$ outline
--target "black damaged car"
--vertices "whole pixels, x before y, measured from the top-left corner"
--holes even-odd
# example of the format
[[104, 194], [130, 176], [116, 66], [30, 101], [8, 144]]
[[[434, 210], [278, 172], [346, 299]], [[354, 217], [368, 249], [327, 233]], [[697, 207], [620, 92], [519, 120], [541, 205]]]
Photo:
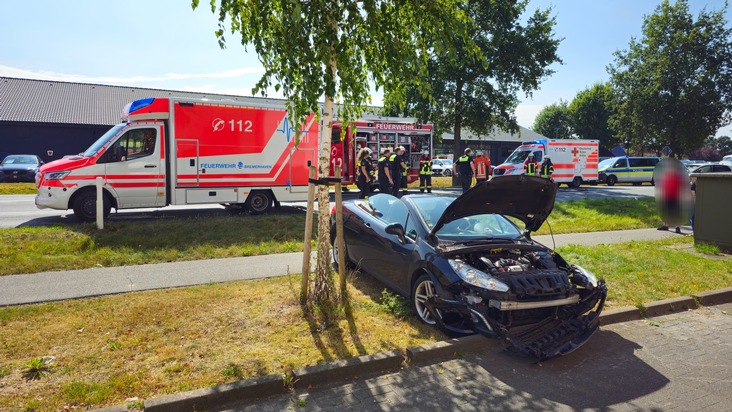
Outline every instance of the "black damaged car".
[[[571, 352], [586, 342], [599, 326], [599, 319], [607, 294], [605, 282], [579, 266], [569, 263], [549, 248], [532, 240], [529, 233], [539, 229], [553, 208], [557, 187], [548, 179], [523, 175], [500, 177], [480, 184], [458, 197], [427, 195], [407, 195], [400, 199], [386, 194], [379, 194], [363, 200], [352, 200], [343, 202], [345, 264], [371, 275], [410, 300], [420, 320], [438, 327], [450, 335], [477, 333], [506, 340], [521, 352], [542, 360]], [[331, 220], [331, 242], [335, 244], [334, 215]], [[526, 226], [523, 231], [508, 216], [521, 220]], [[333, 257], [337, 265], [339, 250], [334, 244]]]

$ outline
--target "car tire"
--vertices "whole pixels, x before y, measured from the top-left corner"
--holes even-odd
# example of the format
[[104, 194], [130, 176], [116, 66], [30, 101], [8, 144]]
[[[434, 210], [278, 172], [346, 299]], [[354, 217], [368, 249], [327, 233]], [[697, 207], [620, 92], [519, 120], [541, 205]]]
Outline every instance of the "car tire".
[[429, 325], [436, 325], [436, 321], [423, 303], [430, 297], [436, 295], [436, 291], [434, 283], [428, 275], [422, 274], [413, 285], [411, 296], [412, 307], [417, 315], [418, 319], [422, 322]]
[[452, 176], [452, 171], [448, 169], [444, 169], [446, 170], [443, 170], [442, 175], [448, 177]]
[[[87, 190], [76, 197], [73, 203], [73, 212], [77, 219], [83, 222], [92, 222], [96, 220], [96, 205], [97, 197], [95, 191]], [[111, 211], [111, 203], [108, 196], [104, 194], [103, 199], [103, 216], [104, 218], [108, 217]]]
[[617, 177], [613, 175], [609, 175], [606, 180], [606, 184], [609, 186], [614, 186], [617, 182]]
[[245, 204], [245, 208], [250, 211], [251, 214], [256, 215], [260, 215], [269, 212], [272, 206], [273, 200], [269, 191], [253, 191], [247, 198]]
[[[332, 225], [330, 230], [331, 246], [333, 262], [333, 265], [336, 270], [338, 270], [339, 264], [339, 254], [336, 242], [336, 229], [334, 225]], [[356, 265], [349, 259], [348, 252], [348, 248], [344, 238], [344, 251], [345, 265], [346, 269], [355, 269]]]

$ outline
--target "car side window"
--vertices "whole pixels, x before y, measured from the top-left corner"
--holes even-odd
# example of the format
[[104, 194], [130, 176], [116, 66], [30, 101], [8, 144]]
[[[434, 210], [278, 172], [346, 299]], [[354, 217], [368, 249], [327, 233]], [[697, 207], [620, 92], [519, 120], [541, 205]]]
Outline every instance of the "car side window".
[[638, 167], [642, 166], [642, 164], [641, 159], [629, 159], [629, 167], [633, 168], [634, 167]]
[[613, 166], [613, 168], [623, 168], [627, 167], [626, 163], [626, 159], [618, 159]]
[[537, 162], [541, 162], [542, 161], [542, 157], [543, 153], [540, 151], [534, 151], [534, 156]]
[[377, 194], [369, 198], [369, 202], [374, 212], [374, 216], [381, 220], [386, 224], [395, 223], [399, 223], [405, 226], [408, 213], [408, 210], [402, 201], [393, 196], [385, 194]]
[[416, 241], [417, 237], [417, 233], [413, 218], [409, 216], [408, 215], [405, 230], [405, 236], [410, 239]]
[[155, 150], [157, 138], [156, 137], [156, 130], [153, 128], [142, 128], [128, 131], [117, 140], [106, 152], [104, 156], [103, 163], [107, 163], [120, 162], [145, 157], [153, 154]]

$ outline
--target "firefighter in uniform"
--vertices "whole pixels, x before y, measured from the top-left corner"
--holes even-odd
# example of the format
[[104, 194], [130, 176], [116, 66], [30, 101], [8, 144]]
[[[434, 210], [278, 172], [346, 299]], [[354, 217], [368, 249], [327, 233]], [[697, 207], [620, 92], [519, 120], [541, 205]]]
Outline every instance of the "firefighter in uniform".
[[378, 170], [378, 175], [379, 189], [380, 193], [390, 193], [391, 189], [389, 171], [389, 159], [391, 155], [391, 152], [389, 148], [385, 148], [382, 153], [382, 156], [378, 160], [377, 168]]
[[392, 186], [392, 194], [396, 197], [401, 197], [402, 179], [406, 180], [406, 164], [404, 161], [403, 156], [405, 152], [405, 148], [403, 146], [399, 146], [396, 150], [396, 152], [391, 155], [389, 159], [389, 171], [391, 179], [390, 182]]
[[491, 170], [490, 161], [487, 157], [486, 158], [481, 150], [476, 152], [477, 155], [474, 161], [476, 173], [476, 184], [486, 181], [491, 174]]
[[357, 185], [361, 191], [359, 198], [362, 199], [368, 198], [371, 189], [372, 177], [372, 165], [370, 156], [372, 151], [368, 148], [362, 148], [357, 155], [357, 171], [358, 169]]
[[420, 192], [423, 193], [426, 188], [427, 193], [431, 193], [432, 186], [431, 182], [432, 166], [432, 161], [429, 155], [429, 150], [424, 150], [422, 155], [420, 158], [419, 180], [420, 182]]
[[533, 153], [529, 153], [528, 157], [527, 158], [524, 163], [524, 171], [526, 175], [536, 176], [538, 172], [538, 163], [535, 159]]
[[470, 148], [466, 148], [462, 157], [461, 155], [453, 165], [453, 174], [458, 177], [462, 187], [462, 192], [464, 193], [470, 189], [472, 182], [473, 176], [475, 173], [475, 167]]
[[552, 174], [553, 176], [554, 170], [553, 165], [549, 156], [545, 156], [542, 162], [540, 169], [540, 175], [545, 178], [550, 179], [552, 179]]

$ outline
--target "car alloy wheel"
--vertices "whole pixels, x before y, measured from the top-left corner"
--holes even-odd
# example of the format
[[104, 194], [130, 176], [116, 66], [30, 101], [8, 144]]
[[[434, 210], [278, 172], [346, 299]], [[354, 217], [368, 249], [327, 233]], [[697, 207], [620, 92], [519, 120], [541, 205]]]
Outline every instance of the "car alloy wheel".
[[434, 284], [427, 275], [423, 275], [417, 280], [412, 294], [413, 306], [420, 320], [427, 324], [432, 325], [436, 324], [435, 320], [425, 304], [426, 301], [431, 297], [436, 296], [436, 290]]

